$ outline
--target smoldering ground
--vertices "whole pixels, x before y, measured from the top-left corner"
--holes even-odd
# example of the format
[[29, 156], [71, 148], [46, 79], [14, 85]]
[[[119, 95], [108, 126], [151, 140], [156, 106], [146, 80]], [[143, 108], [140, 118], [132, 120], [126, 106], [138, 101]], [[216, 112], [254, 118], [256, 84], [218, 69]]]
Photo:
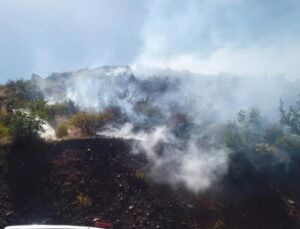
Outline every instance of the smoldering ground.
[[[262, 121], [260, 125], [246, 123], [248, 134], [238, 129], [236, 138], [241, 137], [246, 152], [255, 151], [257, 143], [262, 142], [266, 132], [272, 124], [279, 122], [279, 100], [283, 99], [287, 104], [292, 104], [297, 98], [300, 81], [288, 79], [282, 76], [272, 77], [248, 77], [229, 75], [204, 75], [194, 74], [184, 71], [161, 70], [147, 76], [147, 71], [135, 72], [128, 67], [102, 67], [95, 69], [85, 69], [68, 73], [54, 74], [44, 80], [40, 80], [39, 84], [48, 102], [60, 102], [72, 99], [81, 110], [88, 110], [101, 111], [111, 107], [117, 108], [120, 112], [122, 118], [117, 122], [111, 123], [98, 131], [98, 135], [137, 140], [132, 145], [132, 153], [144, 153], [148, 160], [147, 175], [156, 181], [169, 183], [175, 186], [181, 184], [196, 192], [205, 190], [224, 176], [227, 172], [231, 154], [233, 150], [223, 138], [230, 135], [223, 130], [231, 121], [237, 128], [245, 128], [237, 122], [236, 116], [240, 109], [246, 110], [255, 109]], [[280, 151], [266, 165], [282, 163], [288, 164], [289, 158]], [[255, 140], [249, 140], [249, 133]], [[260, 169], [259, 164], [255, 166]]]

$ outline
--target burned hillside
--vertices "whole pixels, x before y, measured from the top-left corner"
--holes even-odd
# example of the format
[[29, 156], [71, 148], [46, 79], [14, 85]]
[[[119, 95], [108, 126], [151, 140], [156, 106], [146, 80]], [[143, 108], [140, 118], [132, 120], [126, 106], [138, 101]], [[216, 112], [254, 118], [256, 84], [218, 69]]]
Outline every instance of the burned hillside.
[[[2, 92], [0, 126], [1, 205], [0, 212], [1, 225], [32, 223], [75, 224], [90, 225], [94, 217], [112, 220], [116, 228], [299, 228], [299, 222], [299, 149], [300, 143], [298, 81], [290, 81], [286, 78], [268, 79], [257, 78], [259, 83], [252, 83], [246, 78], [231, 76], [208, 76], [168, 71], [149, 76], [139, 75], [127, 67], [102, 67], [63, 73], [55, 73], [45, 79], [35, 76], [30, 80], [11, 81], [1, 87]], [[255, 88], [256, 96], [247, 93]], [[269, 91], [273, 87], [279, 90]]]
[[[3, 167], [1, 174], [1, 205], [0, 209], [1, 225], [34, 223], [63, 224], [92, 225], [92, 220], [97, 217], [113, 220], [114, 228], [250, 228], [299, 228], [299, 183], [293, 177], [299, 176], [299, 166], [292, 166], [289, 179], [279, 185], [272, 187], [272, 183], [266, 183], [264, 172], [253, 174], [249, 173], [247, 177], [237, 179], [230, 175], [217, 185], [206, 192], [199, 194], [192, 193], [183, 186], [172, 187], [154, 182], [146, 175], [147, 167], [146, 158], [141, 155], [134, 156], [129, 154], [130, 142], [118, 139], [101, 138], [64, 141], [27, 149], [15, 149], [8, 154], [8, 164]], [[254, 183], [248, 182], [251, 178], [255, 179]], [[245, 187], [243, 183], [247, 183], [252, 187]]]

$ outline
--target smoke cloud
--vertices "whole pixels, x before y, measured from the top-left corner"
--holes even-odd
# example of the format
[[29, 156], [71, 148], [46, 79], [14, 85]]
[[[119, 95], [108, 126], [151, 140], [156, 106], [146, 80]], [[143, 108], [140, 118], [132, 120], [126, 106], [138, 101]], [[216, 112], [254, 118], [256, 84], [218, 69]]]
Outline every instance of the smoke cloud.
[[[87, 69], [66, 73], [57, 73], [40, 82], [46, 98], [50, 102], [61, 102], [67, 100], [71, 100], [83, 110], [101, 111], [113, 107], [118, 108], [123, 120], [99, 130], [98, 135], [134, 140], [132, 144], [132, 154], [144, 153], [148, 161], [146, 168], [147, 175], [158, 182], [166, 182], [174, 186], [184, 185], [192, 191], [197, 192], [205, 190], [227, 173], [229, 157], [231, 153], [221, 138], [222, 126], [235, 119], [237, 114], [240, 109], [248, 110], [254, 108], [259, 110], [265, 120], [279, 121], [279, 100], [283, 99], [287, 104], [294, 102], [297, 98], [300, 81], [292, 80], [282, 76], [274, 77], [251, 77], [235, 76], [226, 74], [212, 75], [195, 74], [185, 71], [181, 71], [146, 69], [137, 69], [133, 71], [128, 67], [102, 67], [94, 69]], [[262, 127], [257, 131], [261, 132], [267, 128]]]
[[[300, 81], [295, 79], [290, 79], [282, 75], [272, 76], [255, 76], [249, 77], [242, 75], [219, 74], [215, 75], [209, 74], [196, 74], [185, 71], [179, 71], [148, 68], [139, 68], [132, 71], [130, 67], [102, 67], [94, 69], [85, 69], [73, 72], [65, 73], [56, 73], [52, 75], [45, 80], [39, 83], [48, 101], [53, 102], [72, 100], [81, 108], [86, 109], [102, 110], [112, 106], [120, 107], [124, 113], [128, 114], [131, 121], [139, 121], [143, 122], [152, 121], [166, 117], [170, 117], [176, 111], [181, 111], [190, 115], [197, 123], [216, 122], [232, 120], [240, 109], [259, 109], [262, 115], [270, 118], [277, 119], [279, 114], [278, 108], [280, 99], [284, 100], [288, 105], [294, 102], [297, 98]], [[145, 114], [145, 112], [153, 112], [153, 114]]]
[[195, 136], [191, 138], [183, 140], [175, 136], [167, 126], [161, 126], [155, 127], [152, 131], [148, 132], [140, 131], [134, 132], [134, 128], [132, 124], [126, 123], [121, 129], [111, 128], [105, 131], [98, 133], [103, 136], [115, 137], [135, 140], [132, 149], [133, 154], [145, 153], [149, 163], [147, 174], [153, 179], [159, 182], [166, 182], [175, 186], [179, 184], [183, 184], [188, 188], [196, 192], [202, 191], [206, 189], [222, 175], [227, 171], [229, 150], [224, 146], [217, 146], [215, 140], [206, 141], [205, 146], [201, 144], [200, 139]]

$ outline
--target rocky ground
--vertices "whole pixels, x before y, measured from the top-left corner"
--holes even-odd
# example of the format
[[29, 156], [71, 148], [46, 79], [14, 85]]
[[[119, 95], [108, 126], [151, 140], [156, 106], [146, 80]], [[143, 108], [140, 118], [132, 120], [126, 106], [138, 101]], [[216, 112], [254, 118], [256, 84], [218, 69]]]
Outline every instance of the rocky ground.
[[[205, 229], [242, 228], [248, 229], [271, 228], [299, 228], [298, 198], [297, 193], [270, 188], [254, 193], [242, 193], [231, 184], [225, 181], [219, 184], [213, 189], [201, 194], [193, 194], [181, 187], [173, 188], [165, 184], [157, 184], [147, 177], [145, 170], [145, 158], [129, 154], [129, 143], [117, 139], [92, 139], [71, 140], [39, 145], [29, 149], [13, 148], [0, 165], [0, 227], [15, 224], [48, 223], [46, 224], [54, 224], [94, 225], [92, 221], [95, 217], [112, 220], [115, 228], [197, 228]], [[2, 153], [4, 156], [5, 148]]]

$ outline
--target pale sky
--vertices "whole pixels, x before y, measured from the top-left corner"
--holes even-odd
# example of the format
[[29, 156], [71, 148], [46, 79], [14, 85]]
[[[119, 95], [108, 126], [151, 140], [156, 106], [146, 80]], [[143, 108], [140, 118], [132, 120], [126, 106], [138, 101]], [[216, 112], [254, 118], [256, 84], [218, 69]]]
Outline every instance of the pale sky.
[[0, 82], [22, 77], [27, 79], [33, 72], [45, 76], [53, 72], [69, 71], [85, 67], [91, 68], [103, 65], [129, 65], [137, 68], [144, 67], [171, 68], [177, 70], [185, 69], [193, 72], [211, 74], [227, 73], [242, 75], [275, 75], [282, 74], [292, 77], [300, 77], [300, 13], [300, 1], [295, 0], [142, 0], [0, 0]]

